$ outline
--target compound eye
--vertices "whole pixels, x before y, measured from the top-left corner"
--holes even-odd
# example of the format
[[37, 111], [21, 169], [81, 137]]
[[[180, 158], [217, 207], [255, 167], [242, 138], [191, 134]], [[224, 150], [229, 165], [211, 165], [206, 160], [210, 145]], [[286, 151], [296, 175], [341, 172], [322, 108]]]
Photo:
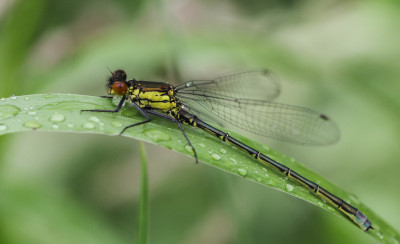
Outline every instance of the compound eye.
[[112, 89], [116, 94], [121, 95], [125, 95], [128, 89], [128, 87], [126, 83], [122, 81], [117, 81], [112, 84]]
[[127, 77], [126, 72], [123, 70], [114, 70], [116, 71], [112, 72], [112, 79], [115, 81], [126, 81]]

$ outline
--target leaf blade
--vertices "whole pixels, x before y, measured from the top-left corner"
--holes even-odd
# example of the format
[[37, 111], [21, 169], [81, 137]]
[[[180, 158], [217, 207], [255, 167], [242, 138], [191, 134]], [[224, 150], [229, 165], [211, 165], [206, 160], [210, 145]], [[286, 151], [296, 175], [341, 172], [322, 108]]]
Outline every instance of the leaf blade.
[[[110, 135], [118, 135], [124, 126], [143, 121], [143, 117], [131, 107], [126, 106], [118, 113], [101, 113], [79, 112], [83, 109], [114, 109], [116, 105], [108, 99], [81, 95], [59, 94], [46, 94], [15, 97], [0, 100], [0, 134], [14, 133], [34, 130], [39, 131], [83, 133], [94, 133]], [[310, 192], [304, 187], [281, 174], [263, 166], [240, 150], [196, 128], [185, 126], [185, 131], [196, 149], [200, 160], [212, 166], [247, 179], [289, 194], [314, 204], [334, 214], [341, 215], [339, 211]], [[289, 167], [304, 176], [320, 184], [325, 188], [361, 210], [371, 221], [375, 230], [367, 232], [377, 239], [395, 243], [399, 238], [399, 234], [383, 220], [364, 205], [353, 195], [346, 192], [299, 164], [292, 158], [280, 154], [259, 143], [250, 140], [234, 133], [229, 133], [238, 139], [252, 147], [256, 148], [268, 156]], [[125, 132], [124, 136], [156, 144], [192, 157], [191, 147], [189, 151], [184, 138], [175, 123], [158, 118], [154, 118], [151, 123], [131, 128]]]

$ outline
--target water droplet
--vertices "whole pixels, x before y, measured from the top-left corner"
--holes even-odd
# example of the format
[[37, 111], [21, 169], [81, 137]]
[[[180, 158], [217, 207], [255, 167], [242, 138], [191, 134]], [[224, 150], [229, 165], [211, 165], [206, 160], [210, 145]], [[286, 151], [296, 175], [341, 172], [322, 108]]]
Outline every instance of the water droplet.
[[266, 172], [269, 171], [264, 167], [262, 167], [262, 170]]
[[228, 158], [232, 161], [232, 163], [236, 165], [237, 163], [236, 159], [232, 158]]
[[360, 201], [359, 198], [355, 195], [351, 193], [350, 192], [349, 197], [350, 201], [353, 203], [358, 205], [359, 203], [360, 205]]
[[269, 147], [265, 145], [261, 146], [266, 150], [264, 151], [270, 151], [270, 147]]
[[5, 99], [4, 97], [0, 99], [2, 101], [6, 100]]
[[118, 128], [122, 127], [122, 123], [121, 123], [117, 121], [113, 121], [111, 124], [113, 127]]
[[68, 129], [69, 128], [73, 128], [74, 126], [74, 124], [67, 124]]
[[83, 124], [83, 128], [86, 129], [94, 129], [95, 128], [95, 124], [94, 124], [90, 122], [87, 122]]
[[29, 100], [29, 97], [25, 97], [24, 100], [27, 101]]
[[[63, 110], [76, 111], [80, 111], [81, 109], [85, 109], [89, 110], [94, 109], [99, 109], [98, 105], [96, 104], [87, 103], [74, 101], [61, 101], [63, 102], [59, 102], [55, 103], [53, 102], [49, 104], [43, 106], [37, 109], [44, 110], [51, 110], [58, 111]], [[51, 96], [48, 98], [53, 98], [53, 96]]]
[[323, 205], [323, 203], [319, 201], [318, 200], [317, 205], [320, 207], [324, 206]]
[[54, 95], [52, 94], [47, 94], [43, 96], [43, 98], [48, 99], [54, 98]]
[[205, 148], [205, 144], [203, 143], [199, 143], [198, 145], [203, 148]]
[[13, 93], [10, 97], [10, 99], [15, 100], [16, 99], [16, 95], [14, 94]]
[[238, 173], [242, 176], [246, 176], [247, 174], [247, 170], [243, 168], [238, 168]]
[[300, 134], [300, 130], [296, 129], [294, 129], [292, 131], [294, 136], [295, 135], [299, 135]]
[[129, 117], [130, 118], [135, 116], [136, 114], [136, 112], [132, 109], [130, 109], [126, 108], [128, 109], [124, 109], [121, 111], [121, 115], [125, 117]]
[[53, 124], [52, 127], [54, 129], [58, 129], [60, 127], [56, 124]]
[[220, 152], [224, 154], [227, 152], [225, 148], [220, 148]]
[[264, 174], [264, 175], [267, 179], [269, 176], [268, 174]]
[[221, 159], [221, 156], [220, 155], [216, 153], [212, 153], [211, 156], [213, 159], [217, 160]]
[[59, 113], [55, 113], [51, 115], [49, 119], [52, 122], [61, 122], [65, 120], [65, 119], [64, 115], [63, 115]]
[[5, 125], [3, 124], [2, 124], [0, 124], [0, 132], [5, 131], [9, 128]]
[[193, 153], [193, 148], [189, 145], [185, 145], [185, 150], [191, 153]]
[[94, 116], [92, 116], [87, 120], [93, 121], [91, 122], [99, 123], [100, 121], [100, 119]]
[[285, 189], [290, 192], [293, 191], [294, 188], [293, 185], [289, 184], [286, 184]]
[[32, 116], [36, 115], [36, 112], [34, 111], [30, 111], [29, 110], [28, 115], [32, 115]]
[[169, 135], [162, 131], [155, 129], [148, 129], [144, 131], [144, 134], [151, 139], [157, 142], [164, 141], [169, 141], [171, 139]]
[[259, 177], [257, 177], [256, 180], [257, 182], [261, 182], [262, 179]]
[[18, 107], [11, 105], [4, 105], [0, 106], [0, 119], [6, 119], [15, 116], [21, 111]]
[[27, 128], [36, 129], [40, 128], [42, 125], [34, 121], [28, 121], [24, 123], [23, 126]]
[[384, 236], [379, 232], [376, 233], [378, 237], [382, 240], [384, 239]]

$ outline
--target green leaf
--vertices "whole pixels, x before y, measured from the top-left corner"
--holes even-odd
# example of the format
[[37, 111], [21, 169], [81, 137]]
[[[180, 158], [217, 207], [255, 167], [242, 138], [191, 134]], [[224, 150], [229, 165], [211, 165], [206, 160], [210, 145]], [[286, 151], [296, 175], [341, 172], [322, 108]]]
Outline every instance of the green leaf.
[[[113, 110], [119, 101], [105, 98], [77, 95], [55, 94], [44, 94], [5, 98], [0, 99], [0, 134], [28, 131], [34, 130], [38, 131], [88, 133], [96, 133], [117, 136], [125, 126], [142, 121], [144, 119], [134, 108], [127, 104], [123, 107], [119, 113], [104, 113], [82, 112], [80, 110], [100, 109]], [[289, 194], [314, 204], [334, 214], [343, 216], [340, 211], [309, 191], [308, 189], [277, 172], [260, 164], [254, 159], [240, 150], [197, 128], [185, 126], [184, 129], [196, 150], [200, 161], [244, 178]], [[367, 233], [379, 240], [389, 243], [397, 243], [400, 236], [395, 230], [363, 204], [359, 200], [355, 195], [346, 192], [301, 165], [291, 158], [274, 151], [268, 147], [233, 133], [229, 133], [233, 136], [264, 154], [289, 167], [300, 174], [315, 182], [360, 210], [370, 219], [374, 230], [369, 230]], [[161, 118], [154, 118], [152, 122], [128, 129], [123, 136], [129, 137], [166, 147], [174, 151], [190, 156], [190, 162], [195, 162], [192, 156], [193, 152], [186, 142], [176, 124]]]

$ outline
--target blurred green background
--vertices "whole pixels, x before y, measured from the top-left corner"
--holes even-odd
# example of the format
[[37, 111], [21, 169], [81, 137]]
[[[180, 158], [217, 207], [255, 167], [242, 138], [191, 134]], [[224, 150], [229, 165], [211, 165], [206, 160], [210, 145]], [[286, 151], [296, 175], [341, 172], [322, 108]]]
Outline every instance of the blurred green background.
[[[40, 93], [72, 93], [105, 96], [105, 83], [110, 69], [124, 68], [130, 78], [169, 81], [176, 84], [183, 80], [211, 78], [223, 73], [252, 68], [269, 68], [279, 75], [283, 89], [280, 102], [300, 105], [322, 111], [333, 117], [341, 129], [341, 141], [333, 146], [316, 148], [290, 145], [265, 138], [253, 138], [297, 160], [349, 192], [355, 193], [361, 200], [396, 228], [400, 223], [399, 201], [400, 139], [400, 5], [398, 1], [333, 1], [288, 0], [214, 1], [161, 0], [145, 1], [113, 0], [63, 1], [46, 0], [24, 1], [0, 0], [0, 97]], [[4, 136], [0, 137], [0, 243], [131, 243], [135, 241], [138, 222], [138, 201], [140, 170], [138, 142], [126, 138], [84, 134], [31, 133]], [[150, 216], [150, 243], [376, 243], [373, 239], [348, 222], [306, 202], [202, 164], [196, 165], [192, 159], [153, 145], [146, 145], [148, 153], [151, 209]]]

